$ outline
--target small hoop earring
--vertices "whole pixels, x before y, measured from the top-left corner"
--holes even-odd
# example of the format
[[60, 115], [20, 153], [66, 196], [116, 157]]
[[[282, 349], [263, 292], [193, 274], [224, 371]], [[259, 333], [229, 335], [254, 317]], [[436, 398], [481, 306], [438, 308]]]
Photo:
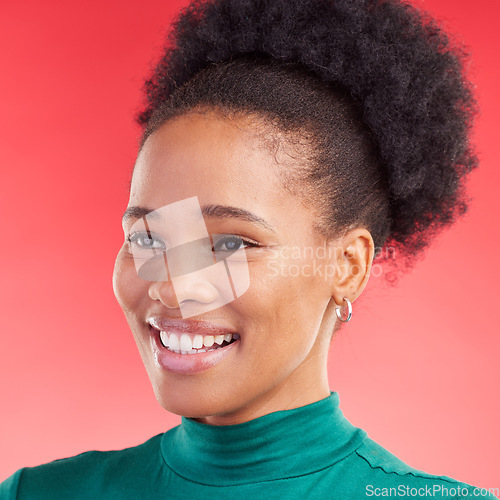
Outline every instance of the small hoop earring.
[[348, 314], [346, 319], [342, 319], [340, 312], [341, 308], [341, 306], [336, 307], [335, 310], [336, 315], [338, 319], [342, 322], [347, 322], [351, 319], [352, 315], [352, 305], [350, 301], [346, 298], [344, 296], [343, 300], [346, 301], [348, 309]]

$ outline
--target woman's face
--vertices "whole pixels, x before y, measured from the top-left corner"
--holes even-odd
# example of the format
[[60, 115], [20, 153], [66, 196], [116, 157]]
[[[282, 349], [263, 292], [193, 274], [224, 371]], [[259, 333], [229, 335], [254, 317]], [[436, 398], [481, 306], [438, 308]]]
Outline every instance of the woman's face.
[[[243, 422], [274, 411], [302, 406], [329, 396], [327, 357], [330, 334], [334, 325], [333, 315], [332, 284], [334, 270], [328, 252], [313, 252], [325, 242], [313, 231], [314, 212], [311, 207], [282, 186], [281, 178], [293, 160], [285, 154], [277, 154], [262, 145], [254, 126], [242, 119], [229, 120], [211, 112], [186, 114], [168, 121], [148, 138], [137, 159], [132, 179], [129, 205], [156, 210], [176, 202], [196, 197], [200, 206], [218, 205], [240, 209], [255, 215], [264, 222], [217, 212], [202, 216], [209, 235], [234, 235], [253, 242], [244, 249], [250, 285], [246, 291], [224, 305], [210, 309], [211, 295], [187, 280], [174, 287], [169, 279], [154, 281], [139, 276], [135, 265], [132, 245], [145, 244], [144, 240], [133, 243], [125, 241], [116, 258], [113, 281], [115, 295], [126, 316], [159, 403], [167, 410], [208, 424], [225, 425]], [[173, 354], [160, 344], [158, 331], [151, 328], [148, 320], [152, 315], [196, 325], [196, 321], [204, 321], [238, 334], [240, 338], [230, 346], [218, 348], [227, 351], [216, 363], [196, 370], [183, 370], [183, 359], [209, 354]], [[180, 302], [202, 307], [199, 314], [184, 319], [179, 308], [172, 309]], [[184, 228], [166, 224], [164, 240], [175, 241], [179, 234], [172, 233], [190, 229], [188, 217]], [[125, 219], [122, 225], [126, 239], [138, 219]], [[179, 361], [163, 363], [169, 356], [184, 357]], [[233, 236], [228, 245], [246, 245]]]

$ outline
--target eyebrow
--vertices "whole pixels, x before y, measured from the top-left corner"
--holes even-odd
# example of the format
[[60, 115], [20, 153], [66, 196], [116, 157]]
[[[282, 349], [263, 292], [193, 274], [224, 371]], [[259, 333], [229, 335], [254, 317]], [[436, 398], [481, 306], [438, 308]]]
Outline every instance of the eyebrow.
[[[234, 218], [257, 224], [265, 229], [274, 233], [275, 231], [269, 223], [264, 219], [251, 212], [241, 208], [231, 206], [214, 204], [210, 204], [201, 206], [201, 211], [203, 215], [207, 217], [226, 218]], [[161, 220], [161, 216], [155, 212], [155, 209], [137, 206], [131, 206], [126, 209], [122, 217], [122, 221], [127, 221], [131, 219], [138, 219], [147, 215], [154, 220]]]
[[155, 209], [150, 209], [145, 207], [135, 206], [131, 206], [126, 209], [122, 216], [122, 222], [127, 221], [133, 219], [138, 219], [143, 217], [149, 214], [149, 218], [156, 220], [161, 220], [160, 216], [156, 213], [154, 213]]

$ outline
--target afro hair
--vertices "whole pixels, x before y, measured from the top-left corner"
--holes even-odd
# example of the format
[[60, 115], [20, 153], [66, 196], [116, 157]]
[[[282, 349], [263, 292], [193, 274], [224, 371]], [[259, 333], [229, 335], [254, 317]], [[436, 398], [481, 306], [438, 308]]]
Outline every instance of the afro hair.
[[[374, 176], [370, 182], [384, 187], [386, 210], [380, 210], [379, 236], [379, 255], [389, 248], [403, 257], [403, 268], [408, 269], [440, 230], [450, 225], [467, 212], [469, 199], [465, 191], [465, 177], [478, 163], [469, 138], [476, 107], [471, 84], [465, 76], [464, 65], [467, 53], [446, 34], [436, 20], [406, 2], [398, 0], [214, 0], [193, 2], [181, 11], [168, 36], [164, 53], [145, 84], [146, 106], [137, 116], [137, 122], [145, 128], [144, 140], [161, 121], [161, 109], [168, 106], [173, 97], [205, 70], [207, 79], [213, 73], [223, 87], [223, 79], [213, 67], [233, 65], [235, 72], [243, 71], [254, 58], [256, 67], [265, 65], [257, 61], [266, 60], [288, 72], [293, 79], [300, 71], [309, 73], [301, 79], [310, 81], [309, 74], [321, 84], [343, 90], [359, 110], [358, 116], [375, 144], [380, 179]], [[331, 99], [333, 109], [342, 98], [336, 90]], [[267, 85], [275, 72], [268, 72], [261, 85]], [[279, 80], [275, 86], [269, 85], [270, 92], [280, 92]], [[358, 222], [358, 215], [348, 210], [352, 222]], [[342, 202], [356, 205], [355, 197]], [[285, 69], [291, 66], [302, 69], [294, 72]], [[240, 59], [248, 62], [240, 65], [233, 62]], [[205, 96], [200, 102], [215, 101]], [[371, 210], [368, 205], [362, 209], [365, 214]]]

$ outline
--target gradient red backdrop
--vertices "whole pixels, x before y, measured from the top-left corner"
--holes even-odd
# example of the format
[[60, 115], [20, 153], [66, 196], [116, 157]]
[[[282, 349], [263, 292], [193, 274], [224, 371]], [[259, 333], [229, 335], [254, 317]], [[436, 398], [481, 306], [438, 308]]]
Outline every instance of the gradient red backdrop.
[[[111, 279], [115, 256], [123, 241], [120, 218], [128, 200], [127, 185], [135, 158], [138, 129], [132, 120], [141, 103], [141, 84], [162, 45], [165, 29], [183, 1], [98, 1], [76, 2], [26, 0], [22, 2], [2, 2], [0, 9], [1, 93], [1, 249], [0, 448], [0, 481], [22, 466], [32, 466], [92, 449], [107, 450], [133, 446], [180, 423], [180, 417], [166, 412], [157, 403], [125, 318], [113, 295]], [[484, 487], [500, 487], [499, 376], [500, 343], [497, 322], [500, 274], [498, 265], [499, 161], [497, 131], [500, 81], [498, 61], [500, 4], [486, 0], [427, 0], [419, 4], [446, 22], [446, 26], [470, 47], [474, 59], [469, 72], [475, 83], [482, 112], [474, 132], [482, 167], [470, 177], [470, 192], [474, 199], [469, 214], [436, 241], [423, 260], [394, 290], [384, 286], [381, 279], [373, 276], [366, 291], [354, 305], [353, 319], [332, 345], [329, 368], [331, 388], [339, 392], [344, 413], [374, 439], [414, 467]]]

